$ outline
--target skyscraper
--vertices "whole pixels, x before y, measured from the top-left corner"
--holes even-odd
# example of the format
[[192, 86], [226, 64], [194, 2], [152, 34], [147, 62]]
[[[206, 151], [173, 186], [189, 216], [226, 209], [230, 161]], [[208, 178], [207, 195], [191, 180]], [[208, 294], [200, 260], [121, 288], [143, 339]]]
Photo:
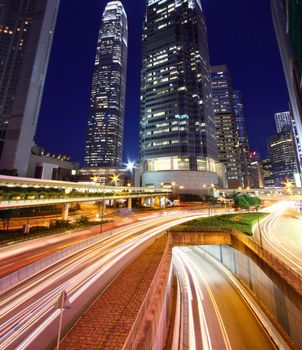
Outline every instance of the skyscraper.
[[243, 99], [241, 91], [235, 89], [233, 95], [234, 104], [236, 119], [237, 128], [239, 139], [240, 156], [241, 164], [241, 169], [243, 184], [244, 187], [250, 187], [251, 183], [251, 178], [250, 149], [246, 121]]
[[207, 33], [205, 20], [200, 0], [169, 0], [165, 1], [153, 0], [148, 0], [146, 11], [142, 42], [141, 104], [140, 135], [140, 155], [144, 184], [157, 184], [163, 181], [170, 182], [174, 179], [180, 185], [191, 179], [191, 185], [195, 176], [197, 186], [206, 181], [215, 182], [215, 166], [217, 159], [217, 147], [215, 137], [214, 113], [211, 98], [211, 85]]
[[268, 140], [268, 152], [271, 162], [272, 169], [275, 186], [282, 187], [283, 183], [286, 179], [291, 180], [295, 180], [295, 174], [298, 173], [297, 157], [293, 133], [290, 129], [287, 131], [283, 131], [275, 135], [271, 136]]
[[287, 111], [285, 112], [280, 112], [275, 114], [275, 121], [276, 125], [277, 133], [279, 133], [283, 131], [291, 131], [293, 135], [294, 148], [296, 156], [297, 164], [297, 173], [301, 173], [302, 158], [302, 154], [301, 145], [299, 141], [298, 133], [295, 120], [292, 115], [291, 112]]
[[275, 114], [275, 121], [276, 125], [277, 133], [281, 132], [284, 128], [291, 130], [293, 129], [292, 121], [292, 117], [290, 112], [288, 111], [284, 112], [280, 112]]
[[215, 121], [219, 159], [226, 167], [229, 186], [231, 188], [237, 188], [243, 185], [241, 167], [240, 150], [239, 131], [237, 125], [237, 118], [235, 110], [234, 95], [231, 79], [231, 75], [226, 65], [219, 66], [211, 66], [212, 78], [212, 85], [215, 117]]
[[[278, 42], [283, 65], [285, 75], [291, 103], [292, 113], [295, 121], [297, 136], [299, 140], [297, 144], [302, 145], [302, 0], [271, 0], [271, 5], [274, 24]], [[302, 165], [301, 156], [298, 160], [301, 166]]]
[[59, 0], [22, 0], [18, 1], [8, 0], [0, 0], [0, 169], [11, 170], [15, 168], [20, 176], [26, 176], [30, 154], [38, 120], [45, 79], [53, 37], [59, 4]]
[[263, 159], [261, 162], [261, 167], [263, 180], [264, 182], [264, 187], [274, 187], [275, 185], [275, 183], [273, 173], [272, 166], [270, 158], [266, 158], [268, 159]]
[[88, 122], [88, 135], [86, 144], [85, 161], [85, 166], [95, 168], [110, 167], [117, 168], [121, 166], [122, 161], [123, 143], [124, 123], [125, 101], [127, 65], [128, 41], [128, 31], [127, 16], [121, 1], [110, 1], [105, 8], [102, 17], [97, 47], [90, 102], [90, 112]]

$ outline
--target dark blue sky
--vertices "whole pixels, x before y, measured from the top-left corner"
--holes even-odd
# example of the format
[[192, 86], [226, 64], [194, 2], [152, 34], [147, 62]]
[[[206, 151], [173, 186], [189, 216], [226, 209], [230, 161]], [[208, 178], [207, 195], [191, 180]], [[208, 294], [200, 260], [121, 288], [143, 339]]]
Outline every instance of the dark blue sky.
[[[264, 157], [266, 150], [266, 138], [275, 132], [273, 116], [275, 112], [288, 110], [288, 96], [282, 67], [272, 22], [270, 8], [268, 0], [201, 0], [207, 20], [211, 64], [227, 64], [232, 74], [234, 88], [243, 91], [251, 148], [261, 152]], [[74, 161], [83, 161], [87, 126], [89, 99], [98, 31], [102, 12], [107, 2], [106, 0], [90, 0], [84, 4], [79, 1], [61, 1], [60, 9], [46, 83], [36, 138], [37, 143], [49, 151], [71, 155]], [[123, 0], [128, 15], [129, 27], [129, 50], [124, 152], [125, 159], [137, 160], [138, 154], [139, 108], [140, 58], [141, 33], [145, 4], [144, 0]]]

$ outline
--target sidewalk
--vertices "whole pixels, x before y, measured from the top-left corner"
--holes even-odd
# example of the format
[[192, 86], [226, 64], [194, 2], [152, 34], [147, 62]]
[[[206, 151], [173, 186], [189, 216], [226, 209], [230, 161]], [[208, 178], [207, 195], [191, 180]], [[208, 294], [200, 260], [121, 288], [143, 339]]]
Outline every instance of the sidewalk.
[[90, 308], [65, 337], [61, 343], [60, 350], [72, 350], [121, 349], [126, 339], [155, 274], [165, 248], [167, 237], [166, 235], [157, 240], [130, 264], [112, 283], [100, 296]]

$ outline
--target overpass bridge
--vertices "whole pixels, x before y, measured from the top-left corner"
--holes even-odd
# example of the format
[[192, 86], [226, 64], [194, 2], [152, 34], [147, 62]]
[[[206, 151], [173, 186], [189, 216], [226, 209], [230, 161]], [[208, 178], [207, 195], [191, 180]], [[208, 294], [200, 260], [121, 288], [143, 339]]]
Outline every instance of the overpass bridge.
[[247, 194], [254, 195], [258, 197], [262, 200], [269, 201], [277, 201], [298, 200], [302, 200], [302, 188], [298, 188], [294, 187], [289, 189], [285, 187], [276, 187], [272, 188], [261, 188], [257, 189], [253, 188], [248, 188], [226, 189], [218, 189], [219, 196], [223, 196], [229, 195], [235, 192], [239, 194]]
[[149, 199], [156, 206], [160, 205], [161, 200], [165, 201], [169, 193], [171, 193], [171, 189], [163, 188], [138, 187], [122, 186], [107, 186], [103, 184], [93, 182], [89, 183], [71, 182], [37, 179], [6, 176], [0, 176], [0, 210], [34, 207], [62, 204], [62, 215], [64, 220], [68, 219], [69, 207], [71, 203], [96, 202], [101, 202], [104, 207], [107, 200], [114, 201], [122, 199], [127, 200], [128, 204], [128, 209], [131, 210], [132, 206], [132, 199]]

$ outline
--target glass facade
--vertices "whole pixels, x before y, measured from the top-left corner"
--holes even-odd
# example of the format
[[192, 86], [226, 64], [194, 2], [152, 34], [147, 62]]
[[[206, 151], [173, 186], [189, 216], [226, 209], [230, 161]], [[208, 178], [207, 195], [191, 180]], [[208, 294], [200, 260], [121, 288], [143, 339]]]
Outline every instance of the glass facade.
[[274, 187], [275, 185], [271, 161], [269, 158], [268, 158], [261, 161], [261, 166], [263, 178], [264, 183], [264, 187]]
[[[219, 160], [222, 163], [226, 166], [228, 182], [230, 188], [236, 188], [243, 185], [242, 177], [240, 153], [240, 146], [239, 129], [237, 125], [237, 118], [235, 108], [234, 94], [229, 69], [224, 65], [220, 66], [215, 66], [211, 67], [213, 99], [215, 115], [215, 121], [217, 140]], [[238, 113], [242, 113], [238, 104], [236, 107]]]
[[215, 133], [214, 115], [211, 97], [211, 85], [207, 33], [206, 25], [200, 2], [195, 0], [168, 0], [164, 1], [150, 0], [147, 3], [142, 42], [141, 100], [140, 137], [140, 155], [143, 171], [186, 170], [215, 170], [215, 163], [217, 159], [217, 147]]
[[85, 166], [90, 167], [98, 168], [101, 167], [110, 167], [119, 168], [122, 163], [125, 99], [127, 66], [128, 40], [128, 32], [127, 17], [121, 1], [112, 1], [107, 4], [102, 16], [97, 48], [90, 103], [90, 113], [88, 123], [88, 134], [85, 153]]
[[26, 176], [28, 164], [39, 115], [42, 96], [55, 27], [59, 4], [59, 0], [25, 0], [19, 1], [7, 0], [0, 2], [0, 169], [17, 170], [19, 176]]
[[275, 185], [275, 186], [280, 187], [284, 186], [284, 182], [288, 179], [289, 180], [294, 180], [295, 173], [298, 173], [297, 161], [294, 142], [292, 130], [288, 131], [283, 131], [275, 135], [271, 136], [268, 140], [268, 152], [271, 162], [272, 169]]
[[292, 122], [292, 117], [290, 112], [288, 111], [284, 112], [280, 112], [275, 114], [275, 118], [276, 128], [278, 133], [282, 131], [285, 127], [285, 129], [292, 130], [293, 127]]
[[287, 31], [290, 36], [292, 43], [295, 56], [296, 64], [300, 80], [302, 76], [302, 0], [282, 0], [283, 8], [287, 18]]
[[234, 90], [233, 96], [234, 104], [236, 119], [237, 129], [239, 137], [240, 156], [241, 164], [241, 169], [243, 184], [244, 187], [250, 187], [251, 183], [250, 182], [250, 176], [251, 178], [250, 169], [251, 166], [250, 161], [250, 149], [248, 135], [247, 130], [245, 113], [242, 94], [240, 90]]
[[[295, 123], [295, 131], [299, 147], [302, 143], [302, 0], [271, 0], [272, 15], [281, 56], [291, 104], [291, 110]], [[300, 170], [302, 167], [302, 159], [301, 148], [299, 149], [300, 155], [298, 160]]]

